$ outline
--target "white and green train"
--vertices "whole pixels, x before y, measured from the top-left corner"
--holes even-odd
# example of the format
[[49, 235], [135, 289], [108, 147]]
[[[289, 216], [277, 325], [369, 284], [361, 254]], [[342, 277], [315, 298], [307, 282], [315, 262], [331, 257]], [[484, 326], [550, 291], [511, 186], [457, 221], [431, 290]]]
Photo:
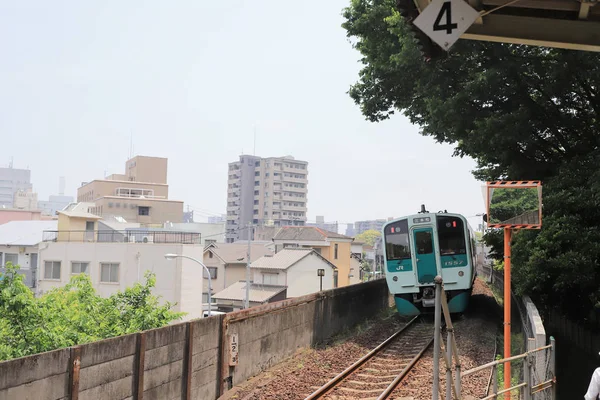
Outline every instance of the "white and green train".
[[428, 213], [422, 205], [422, 211], [418, 214], [402, 217], [386, 223], [383, 227], [384, 255], [386, 279], [390, 292], [394, 296], [398, 314], [405, 316], [433, 313], [435, 304], [435, 289], [434, 278], [439, 274], [443, 279], [449, 307], [451, 313], [463, 313], [468, 305], [475, 277], [475, 240], [474, 233], [463, 215], [442, 212]]

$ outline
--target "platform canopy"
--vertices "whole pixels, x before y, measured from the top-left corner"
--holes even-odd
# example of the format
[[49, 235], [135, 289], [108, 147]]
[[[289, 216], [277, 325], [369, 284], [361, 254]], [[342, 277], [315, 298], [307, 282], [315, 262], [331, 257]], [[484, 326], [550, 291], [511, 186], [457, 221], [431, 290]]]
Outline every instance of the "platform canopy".
[[[597, 1], [559, 0], [466, 0], [468, 4], [481, 14], [475, 21], [459, 38], [466, 39], [510, 43], [600, 52], [600, 7]], [[409, 8], [416, 7], [416, 12], [421, 13], [432, 3], [441, 0], [399, 0], [397, 4], [403, 8]], [[437, 24], [443, 23], [445, 15], [441, 22], [438, 16]]]

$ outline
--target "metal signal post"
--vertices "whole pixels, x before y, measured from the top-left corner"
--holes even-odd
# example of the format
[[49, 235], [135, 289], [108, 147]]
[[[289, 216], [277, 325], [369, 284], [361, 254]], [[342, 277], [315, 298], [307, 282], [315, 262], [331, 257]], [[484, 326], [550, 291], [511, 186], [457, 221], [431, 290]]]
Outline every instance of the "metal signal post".
[[[542, 223], [542, 195], [541, 193], [542, 185], [540, 181], [494, 181], [486, 183], [486, 203], [487, 212], [483, 220], [488, 223], [488, 228], [503, 228], [504, 234], [504, 290], [503, 294], [504, 300], [504, 359], [511, 358], [511, 242], [513, 229], [541, 229]], [[537, 191], [537, 209], [529, 211], [517, 216], [501, 221], [492, 220], [490, 213], [492, 210], [492, 194], [494, 190], [516, 190], [514, 189], [523, 190], [533, 189]], [[508, 390], [511, 386], [511, 367], [510, 362], [504, 362], [504, 389], [507, 391], [503, 394], [505, 399], [510, 399], [510, 392]]]
[[[512, 229], [509, 227], [505, 227], [504, 230], [504, 358], [509, 358], [511, 355], [511, 245]], [[504, 388], [507, 389], [511, 387], [511, 362], [505, 362], [504, 367]], [[505, 397], [506, 399], [510, 399], [510, 392], [506, 392]]]

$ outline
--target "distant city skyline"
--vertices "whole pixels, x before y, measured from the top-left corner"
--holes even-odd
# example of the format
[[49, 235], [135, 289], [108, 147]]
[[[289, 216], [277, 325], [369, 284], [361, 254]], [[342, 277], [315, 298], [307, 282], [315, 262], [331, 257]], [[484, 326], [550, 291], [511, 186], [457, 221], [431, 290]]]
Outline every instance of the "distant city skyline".
[[315, 221], [318, 214], [344, 223], [416, 212], [423, 203], [431, 210], [446, 209], [468, 215], [480, 213], [484, 208], [480, 185], [469, 172], [477, 167], [473, 159], [453, 157], [453, 146], [419, 135], [420, 128], [399, 113], [380, 123], [369, 123], [346, 92], [359, 79], [360, 55], [348, 41], [341, 14], [349, 0], [307, 1], [300, 4], [269, 0], [222, 2], [197, 2], [185, 0], [173, 4], [149, 0], [141, 8], [136, 4], [111, 0], [100, 3], [58, 1], [50, 3], [11, 2], [0, 5], [0, 50], [4, 56], [0, 68], [0, 129], [11, 139], [5, 141], [0, 165], [7, 165], [13, 159], [15, 168], [29, 168], [34, 189], [42, 200], [55, 194], [58, 176], [66, 176], [65, 194], [73, 196], [82, 182], [119, 172], [134, 147], [134, 154], [169, 158], [170, 197], [217, 216], [226, 212], [228, 164], [242, 153], [266, 157], [291, 155], [310, 164], [307, 206], [308, 221]]

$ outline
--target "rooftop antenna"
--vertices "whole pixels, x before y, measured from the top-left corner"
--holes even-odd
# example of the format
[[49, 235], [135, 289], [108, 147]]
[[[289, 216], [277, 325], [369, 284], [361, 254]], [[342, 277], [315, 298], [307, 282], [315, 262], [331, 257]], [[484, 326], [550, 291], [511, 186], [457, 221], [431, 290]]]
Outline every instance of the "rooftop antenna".
[[428, 213], [424, 204], [421, 205], [421, 209], [420, 213]]

